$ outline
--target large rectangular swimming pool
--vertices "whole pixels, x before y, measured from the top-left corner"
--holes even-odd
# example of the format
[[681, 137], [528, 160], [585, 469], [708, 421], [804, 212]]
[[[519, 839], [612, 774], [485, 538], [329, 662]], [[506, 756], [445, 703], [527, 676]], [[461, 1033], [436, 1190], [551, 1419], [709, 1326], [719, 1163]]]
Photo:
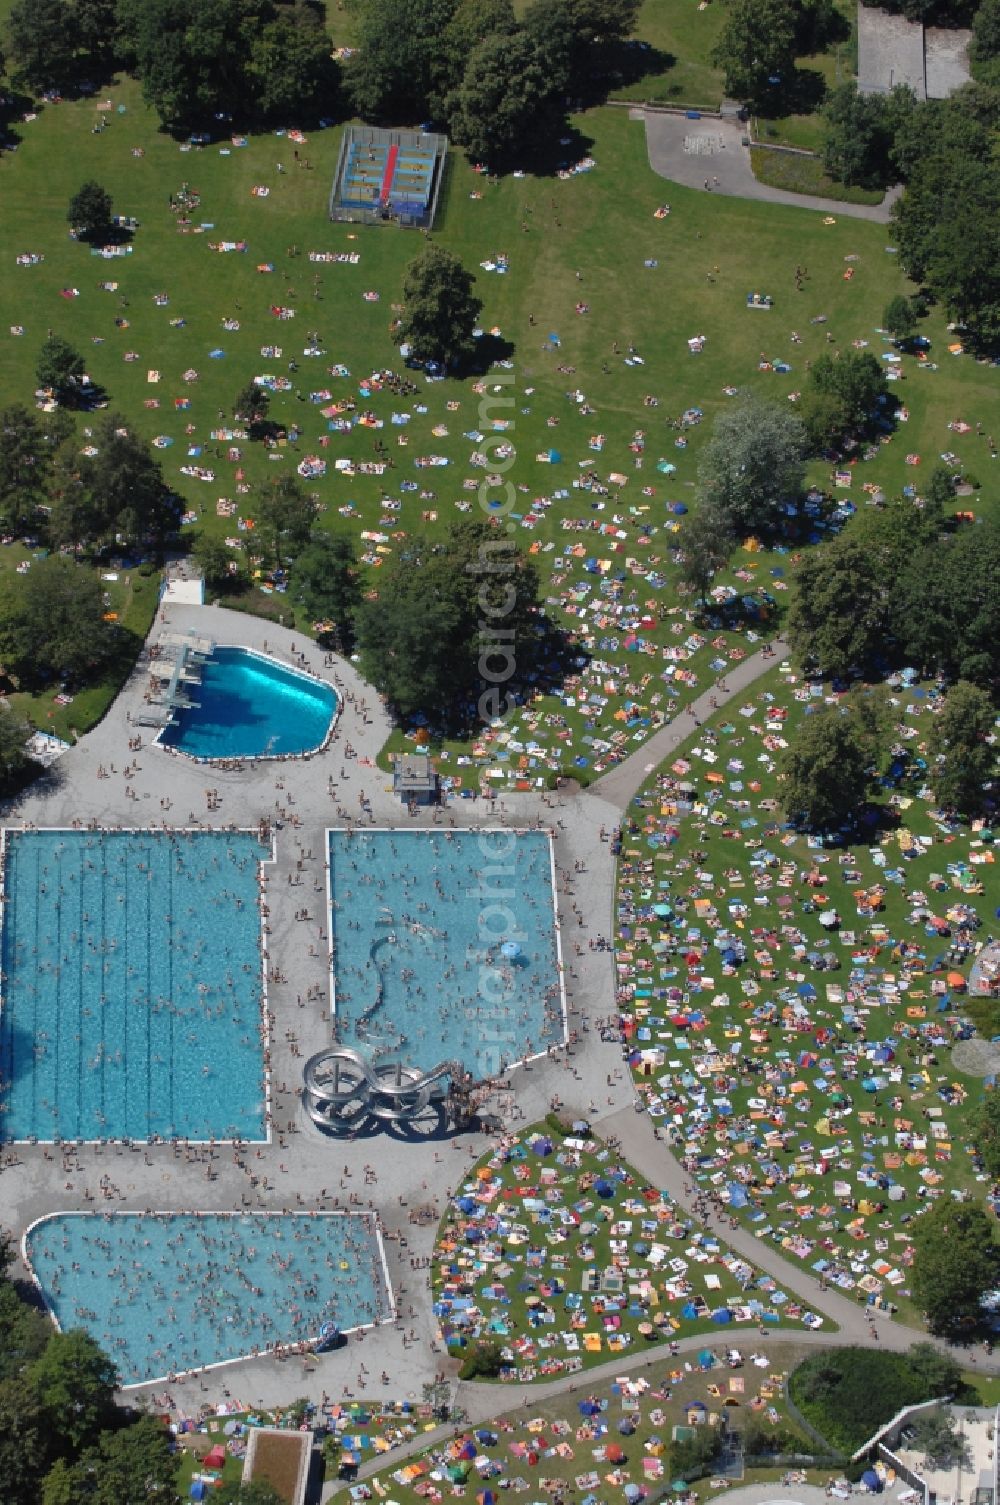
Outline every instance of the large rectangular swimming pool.
[[480, 1080], [565, 1038], [565, 1024], [560, 955], [557, 939], [551, 842], [545, 831], [476, 830], [329, 831], [334, 1002], [340, 1040], [375, 1058], [429, 1069], [452, 1058]]
[[24, 1240], [24, 1255], [60, 1328], [84, 1327], [114, 1361], [125, 1385], [138, 1384], [264, 1352], [268, 1347], [314, 1341], [328, 1324], [345, 1331], [389, 1318], [393, 1313], [381, 1243], [371, 1214], [309, 1213], [143, 1213], [51, 1215], [31, 1226]]
[[272, 854], [251, 833], [41, 830], [3, 833], [4, 898], [0, 923], [0, 1070], [5, 1140], [191, 1138], [266, 1138], [262, 1019], [262, 974], [258, 865]]

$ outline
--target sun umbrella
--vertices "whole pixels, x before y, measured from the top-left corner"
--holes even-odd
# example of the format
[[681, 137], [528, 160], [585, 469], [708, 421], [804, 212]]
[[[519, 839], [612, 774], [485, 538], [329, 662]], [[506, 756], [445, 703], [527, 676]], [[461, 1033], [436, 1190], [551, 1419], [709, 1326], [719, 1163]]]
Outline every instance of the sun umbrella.
[[674, 1480], [671, 1487], [674, 1492], [679, 1493], [683, 1493], [687, 1491], [689, 1487], [686, 1481], [682, 1480]]

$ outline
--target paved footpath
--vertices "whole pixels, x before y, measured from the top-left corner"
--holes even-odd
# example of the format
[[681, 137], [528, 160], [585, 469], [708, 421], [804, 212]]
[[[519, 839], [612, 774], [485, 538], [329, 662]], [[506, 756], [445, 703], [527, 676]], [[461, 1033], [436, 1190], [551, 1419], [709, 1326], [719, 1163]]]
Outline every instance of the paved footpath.
[[[636, 108], [629, 112], [629, 118], [645, 123], [649, 164], [659, 176], [689, 188], [702, 189], [710, 182], [712, 193], [800, 208], [838, 217], [862, 219], [884, 224], [889, 222], [891, 206], [903, 190], [897, 187], [889, 190], [881, 204], [863, 205], [786, 191], [759, 181], [754, 175], [749, 148], [742, 143], [747, 130], [741, 122], [711, 118], [694, 120], [682, 115]], [[688, 149], [696, 141], [700, 144], [697, 150]]]
[[717, 685], [703, 692], [670, 722], [659, 730], [633, 755], [588, 786], [590, 792], [624, 811], [651, 773], [676, 749], [691, 738], [698, 725], [741, 694], [755, 681], [789, 656], [790, 648], [780, 639], [776, 639], [772, 650], [767, 657], [762, 650], [728, 669], [724, 676], [727, 689], [723, 690]]

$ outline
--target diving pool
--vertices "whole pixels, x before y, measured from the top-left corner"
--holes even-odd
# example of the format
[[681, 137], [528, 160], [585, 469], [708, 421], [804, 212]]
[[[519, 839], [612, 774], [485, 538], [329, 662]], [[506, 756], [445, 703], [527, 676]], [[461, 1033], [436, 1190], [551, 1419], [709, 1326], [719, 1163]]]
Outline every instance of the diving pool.
[[322, 747], [330, 731], [339, 702], [335, 691], [330, 686], [253, 651], [236, 647], [216, 647], [202, 665], [200, 682], [187, 687], [193, 705], [176, 709], [170, 722], [158, 736], [159, 743], [199, 760], [299, 756]]
[[84, 1327], [115, 1362], [124, 1385], [144, 1384], [189, 1370], [252, 1356], [273, 1344], [289, 1345], [314, 1340], [328, 1322], [345, 1331], [390, 1319], [394, 1314], [381, 1240], [371, 1213], [58, 1213], [37, 1221], [24, 1234], [24, 1256], [59, 1327]]
[[479, 1080], [566, 1039], [565, 1004], [556, 914], [552, 846], [547, 832], [500, 829], [469, 831], [388, 830], [338, 831], [328, 831], [333, 998], [340, 1040], [368, 1054], [429, 1070], [446, 1059], [454, 1059]]
[[262, 1031], [263, 979], [258, 885], [261, 865], [273, 853], [249, 832], [84, 831], [61, 829], [2, 834], [3, 903], [0, 909], [0, 1085], [4, 1140], [207, 1138], [264, 1140], [266, 1091]]

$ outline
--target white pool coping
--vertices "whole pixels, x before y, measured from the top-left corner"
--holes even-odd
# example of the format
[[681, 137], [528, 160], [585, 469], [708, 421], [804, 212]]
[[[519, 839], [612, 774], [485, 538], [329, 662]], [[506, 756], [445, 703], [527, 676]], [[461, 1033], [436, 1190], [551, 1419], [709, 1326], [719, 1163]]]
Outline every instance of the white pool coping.
[[[506, 836], [546, 836], [548, 844], [553, 927], [560, 1001], [561, 1037], [543, 1050], [505, 1062], [502, 1074], [548, 1057], [550, 1048], [569, 1044], [568, 1006], [558, 896], [554, 833], [547, 828], [502, 826], [496, 825], [456, 831], [456, 835], [477, 837], [502, 834]], [[324, 831], [330, 992], [330, 1019], [335, 1030], [337, 1021], [332, 879], [332, 869], [330, 857], [330, 836], [335, 833], [347, 839], [358, 836], [375, 835], [405, 836], [410, 835], [427, 837], [437, 833], [432, 829], [372, 825], [351, 831], [342, 827], [326, 827]]]
[[[97, 1219], [106, 1222], [119, 1218], [179, 1218], [298, 1219], [306, 1221], [328, 1218], [354, 1218], [367, 1222], [377, 1251], [384, 1291], [388, 1304], [388, 1315], [374, 1321], [340, 1329], [343, 1335], [366, 1332], [397, 1321], [398, 1309], [389, 1274], [383, 1236], [377, 1213], [367, 1210], [340, 1209], [328, 1210], [158, 1210], [94, 1210], [57, 1211], [47, 1213], [34, 1220], [25, 1228], [20, 1244], [22, 1261], [57, 1332], [64, 1331], [28, 1255], [28, 1242], [33, 1231], [44, 1223], [69, 1218]], [[154, 1384], [173, 1383], [181, 1379], [238, 1363], [259, 1359], [266, 1355], [260, 1351], [235, 1356], [189, 1369], [174, 1371], [121, 1385], [121, 1391], [139, 1389]], [[317, 1334], [279, 1344], [281, 1348], [295, 1349], [299, 1343], [315, 1343], [320, 1338]]]
[[[182, 1134], [144, 1139], [130, 1136], [126, 1138], [109, 1137], [81, 1140], [76, 1137], [49, 1139], [33, 1136], [17, 1139], [0, 1136], [0, 1144], [90, 1146], [171, 1143], [195, 1145], [268, 1144], [272, 1143], [272, 1073], [267, 1061], [271, 1047], [268, 989], [268, 964], [270, 960], [262, 910], [264, 895], [261, 868], [277, 862], [276, 835], [271, 830], [271, 855], [258, 861], [258, 881], [259, 951], [261, 967], [261, 1012], [260, 1019], [264, 1081], [264, 1138], [247, 1137], [196, 1139]], [[87, 825], [75, 827], [0, 827], [0, 938], [2, 938], [7, 898], [5, 882], [8, 837], [38, 834], [99, 835], [176, 835], [217, 837], [232, 834], [252, 835], [262, 847], [260, 828], [183, 826], [142, 827], [122, 826], [104, 827]], [[4, 974], [0, 967], [0, 1017], [4, 1006], [3, 988]]]

